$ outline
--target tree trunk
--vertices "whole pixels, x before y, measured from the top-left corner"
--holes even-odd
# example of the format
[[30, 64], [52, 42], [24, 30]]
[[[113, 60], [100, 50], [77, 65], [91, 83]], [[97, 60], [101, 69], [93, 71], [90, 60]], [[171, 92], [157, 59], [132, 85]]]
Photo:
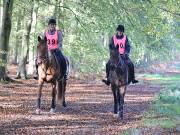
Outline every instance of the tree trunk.
[[22, 36], [22, 46], [21, 57], [19, 63], [17, 74], [16, 79], [18, 79], [22, 77], [23, 79], [27, 79], [27, 74], [26, 67], [27, 59], [29, 51], [29, 45], [30, 33], [32, 24], [32, 20], [33, 6], [30, 12], [30, 17], [28, 17], [28, 16], [24, 18], [24, 24], [25, 28]]
[[13, 0], [4, 0], [3, 3], [3, 12], [2, 23], [2, 27], [0, 33], [0, 81], [1, 79], [5, 80], [9, 80], [9, 78], [8, 78], [6, 73], [7, 59], [8, 50], [9, 42], [9, 38], [11, 30], [11, 19], [13, 7]]
[[64, 33], [64, 25], [63, 27], [65, 18], [64, 14], [65, 14], [63, 6], [64, 6], [64, 0], [60, 0], [59, 7], [60, 5], [59, 12], [59, 16], [61, 16], [61, 18], [57, 18], [58, 20], [57, 19], [58, 23], [58, 28], [60, 28]]
[[20, 40], [20, 38], [18, 34], [18, 33], [21, 28], [21, 19], [20, 15], [18, 16], [17, 17], [17, 22], [16, 26], [17, 24], [16, 29], [15, 44], [14, 48], [13, 49], [13, 56], [11, 64], [12, 63], [13, 64], [17, 64], [18, 62], [18, 53], [22, 51], [19, 50]]
[[35, 67], [35, 58], [34, 60], [35, 56], [35, 50], [37, 49], [36, 40], [37, 42], [37, 37], [35, 32], [36, 32], [37, 15], [38, 9], [38, 2], [34, 1], [34, 4], [32, 16], [32, 27], [31, 32], [32, 38], [32, 42], [29, 48], [29, 60], [28, 73], [27, 71], [28, 75], [32, 75]]
[[103, 32], [102, 33], [100, 37], [100, 45], [104, 46], [104, 47], [108, 46], [109, 42], [109, 38], [107, 33]]
[[1, 0], [0, 3], [0, 29], [1, 31], [2, 23], [3, 11], [3, 1]]

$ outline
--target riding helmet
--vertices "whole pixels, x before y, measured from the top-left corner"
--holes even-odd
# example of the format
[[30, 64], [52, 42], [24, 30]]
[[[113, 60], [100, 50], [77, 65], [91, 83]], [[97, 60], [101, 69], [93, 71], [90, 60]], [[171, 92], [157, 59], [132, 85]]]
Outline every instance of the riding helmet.
[[117, 29], [115, 30], [122, 32], [126, 31], [125, 30], [123, 25], [118, 25]]
[[49, 20], [48, 25], [51, 24], [56, 24], [56, 20], [52, 18], [50, 19]]

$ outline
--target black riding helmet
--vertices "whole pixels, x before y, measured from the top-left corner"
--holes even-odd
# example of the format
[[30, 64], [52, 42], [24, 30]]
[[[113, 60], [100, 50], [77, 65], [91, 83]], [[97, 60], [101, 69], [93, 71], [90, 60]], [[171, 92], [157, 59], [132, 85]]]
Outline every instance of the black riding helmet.
[[56, 24], [56, 20], [52, 18], [50, 20], [49, 18], [48, 25], [51, 24]]
[[117, 29], [115, 30], [122, 32], [126, 31], [125, 30], [123, 25], [118, 25]]

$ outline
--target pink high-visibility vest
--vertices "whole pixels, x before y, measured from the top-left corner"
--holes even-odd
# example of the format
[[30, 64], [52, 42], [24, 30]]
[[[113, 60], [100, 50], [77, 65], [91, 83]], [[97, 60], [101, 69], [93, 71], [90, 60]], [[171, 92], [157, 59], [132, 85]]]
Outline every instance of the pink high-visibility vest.
[[119, 45], [119, 52], [120, 54], [124, 54], [125, 52], [125, 47], [126, 39], [126, 35], [123, 35], [125, 36], [121, 39], [117, 39], [116, 35], [114, 35], [113, 38], [114, 44], [115, 46]]
[[51, 50], [59, 48], [58, 47], [58, 31], [56, 30], [54, 34], [55, 35], [50, 35], [47, 30], [45, 33], [45, 35], [47, 39], [48, 50]]

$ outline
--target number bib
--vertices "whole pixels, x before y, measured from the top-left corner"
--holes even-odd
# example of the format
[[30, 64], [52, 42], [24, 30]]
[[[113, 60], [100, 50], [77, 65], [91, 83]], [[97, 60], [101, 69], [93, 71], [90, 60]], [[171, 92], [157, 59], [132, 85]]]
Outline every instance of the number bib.
[[114, 44], [115, 46], [119, 45], [119, 52], [120, 54], [124, 54], [125, 50], [126, 36], [125, 34], [124, 37], [121, 39], [117, 39], [116, 35], [113, 36]]
[[59, 48], [58, 47], [58, 32], [57, 29], [53, 35], [50, 35], [47, 30], [45, 33], [45, 35], [47, 39], [48, 50], [51, 50]]

